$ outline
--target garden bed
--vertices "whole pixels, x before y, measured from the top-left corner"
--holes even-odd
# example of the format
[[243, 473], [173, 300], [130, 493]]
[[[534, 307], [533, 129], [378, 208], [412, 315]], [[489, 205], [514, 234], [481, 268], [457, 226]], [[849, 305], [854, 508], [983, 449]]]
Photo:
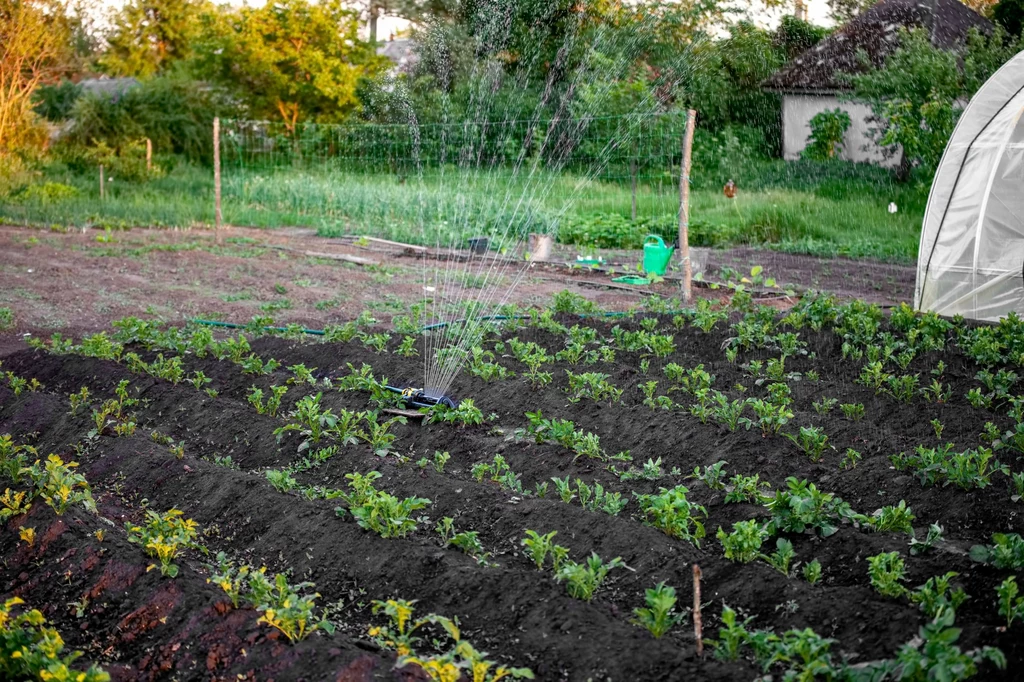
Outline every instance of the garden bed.
[[[856, 665], [894, 658], [930, 619], [907, 596], [882, 596], [869, 581], [867, 557], [896, 551], [905, 562], [908, 591], [951, 570], [970, 598], [955, 610], [961, 650], [997, 646], [1010, 662], [1005, 672], [984, 661], [982, 679], [1011, 679], [1024, 660], [1020, 620], [1009, 626], [997, 610], [995, 587], [1014, 572], [975, 562], [968, 552], [997, 533], [1022, 531], [1010, 477], [996, 473], [987, 487], [925, 486], [912, 468], [897, 472], [890, 455], [953, 443], [956, 451], [979, 447], [986, 422], [1012, 429], [1004, 402], [977, 409], [964, 396], [980, 385], [976, 361], [959, 351], [950, 330], [944, 350], [920, 350], [900, 368], [884, 365], [893, 376], [921, 376], [908, 401], [860, 382], [867, 360], [844, 359], [842, 315], [819, 330], [778, 325], [761, 348], [750, 346], [731, 363], [723, 350], [742, 338], [736, 314], [705, 332], [686, 318], [651, 315], [607, 323], [560, 315], [555, 322], [508, 331], [493, 360], [517, 376], [489, 382], [464, 370], [450, 391], [482, 409], [483, 424], [395, 423], [384, 456], [360, 439], [315, 462], [294, 466], [331, 439], [300, 449], [305, 438], [296, 431], [275, 435], [299, 400], [321, 393], [320, 406], [336, 414], [368, 410], [369, 392], [336, 389], [353, 368], [370, 365], [375, 376], [403, 385], [423, 375], [422, 358], [399, 356], [397, 335], [380, 354], [358, 340], [317, 343], [304, 338], [252, 337], [250, 351], [281, 366], [265, 374], [250, 374], [230, 359], [128, 343], [117, 360], [32, 349], [4, 357], [2, 370], [43, 384], [37, 391], [0, 386], [0, 434], [79, 463], [97, 504], [98, 516], [76, 506], [60, 517], [40, 500], [0, 531], [0, 592], [41, 610], [72, 647], [119, 679], [372, 679], [423, 675], [412, 665], [394, 670], [395, 654], [367, 633], [386, 619], [370, 609], [372, 600], [416, 599], [416, 612], [458, 617], [464, 637], [496, 661], [532, 669], [537, 679], [752, 679], [762, 670], [747, 647], [735, 661], [710, 647], [699, 657], [689, 615], [659, 639], [631, 621], [647, 590], [662, 581], [677, 588], [679, 613], [691, 604], [693, 563], [702, 568], [704, 635], [718, 640], [725, 605], [753, 620], [746, 626], [778, 633], [810, 628], [831, 643], [831, 663]], [[780, 538], [791, 542], [796, 557], [787, 576], [761, 558], [745, 564], [725, 558], [715, 531], [746, 520], [772, 521], [768, 495], [787, 488], [787, 477], [812, 482], [866, 516], [902, 501], [913, 510], [913, 535], [923, 541], [932, 523], [944, 527], [943, 539], [928, 551], [911, 555], [908, 532], [874, 530], [865, 517], [833, 517], [836, 532], [775, 528], [759, 551], [770, 556]], [[218, 551], [235, 561], [316, 584], [317, 605], [338, 628], [291, 643], [249, 606], [234, 607], [219, 586], [206, 582]], [[772, 383], [788, 383], [791, 416], [782, 433], [813, 426], [829, 438], [819, 462], [781, 434], [765, 434], [749, 405], [742, 414], [756, 423], [734, 429], [691, 408], [701, 400], [671, 379], [673, 363], [688, 371], [702, 365], [728, 400], [765, 397]], [[403, 537], [385, 538], [358, 525], [344, 503], [322, 491], [348, 490], [347, 473], [380, 472], [373, 486], [396, 496], [426, 498], [431, 503], [412, 515], [416, 529]], [[209, 555], [190, 549], [179, 556], [177, 577], [164, 577], [125, 532], [124, 523], [141, 524], [145, 510], [174, 509], [196, 522]], [[588, 601], [573, 597], [548, 565], [539, 571], [520, 543], [527, 529], [548, 533], [580, 563], [590, 554], [623, 560]], [[611, 340], [615, 353], [588, 366], [552, 357], [567, 346], [558, 324], [593, 328], [598, 340], [582, 344], [596, 354], [614, 327], [673, 336], [673, 350], [660, 355]], [[682, 485], [689, 502], [706, 508], [706, 536], [686, 538], [655, 526], [643, 500]], [[586, 456], [532, 434], [529, 412], [565, 420], [600, 439], [600, 456]], [[92, 438], [93, 410], [127, 379], [136, 431], [116, 437], [108, 427]], [[532, 389], [507, 339], [546, 347], [551, 383]], [[568, 373], [601, 372], [622, 398], [573, 401]], [[198, 371], [211, 381], [200, 388], [130, 369], [129, 351], [151, 370], [163, 359], [181, 357], [185, 378]], [[792, 331], [805, 346], [786, 360], [784, 381], [773, 382], [748, 363], [778, 358], [777, 335]], [[626, 506], [615, 515], [581, 506], [576, 480], [619, 493]], [[434, 525], [450, 516], [456, 531], [475, 531], [486, 558], [444, 545]], [[288, 386], [277, 415], [259, 414], [248, 399], [253, 385], [269, 396], [272, 386]], [[726, 503], [734, 475], [757, 476], [766, 484], [758, 498]], [[941, 359], [944, 397], [936, 402], [923, 393]], [[1019, 451], [1005, 446], [995, 456], [1013, 472], [1023, 469]], [[290, 467], [293, 485], [273, 486], [265, 472]], [[577, 497], [564, 503], [552, 478], [570, 479]], [[67, 397], [84, 387], [92, 397], [73, 415]], [[298, 363], [312, 370], [317, 387], [291, 379]], [[727, 477], [690, 477], [723, 460]], [[802, 570], [814, 559], [822, 565], [821, 579], [811, 584]], [[501, 454], [512, 476], [482, 469]], [[838, 404], [863, 405], [863, 418], [847, 417]], [[650, 476], [620, 475], [651, 460]], [[35, 528], [34, 544], [19, 540], [19, 528]], [[647, 405], [641, 386], [658, 381]], [[862, 349], [879, 343], [879, 336], [860, 337]], [[451, 459], [435, 467], [434, 452], [447, 452]]]

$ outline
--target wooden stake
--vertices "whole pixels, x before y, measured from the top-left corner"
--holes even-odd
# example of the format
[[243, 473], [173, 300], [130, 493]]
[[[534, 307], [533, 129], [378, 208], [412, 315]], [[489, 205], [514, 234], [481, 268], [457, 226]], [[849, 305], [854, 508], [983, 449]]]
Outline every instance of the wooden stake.
[[687, 122], [684, 137], [682, 143], [682, 159], [680, 179], [679, 245], [683, 266], [683, 291], [685, 302], [689, 304], [692, 300], [692, 268], [690, 260], [688, 237], [689, 215], [689, 205], [691, 157], [696, 112], [692, 109], [687, 111]]
[[101, 163], [99, 166], [99, 183], [100, 197], [102, 201], [105, 197], [105, 182], [104, 167]]
[[147, 138], [146, 141], [146, 165], [147, 173], [150, 173], [152, 170], [152, 143], [151, 139]]
[[634, 158], [631, 162], [631, 192], [632, 196], [631, 215], [632, 221], [636, 222], [637, 216], [637, 164]]
[[218, 245], [222, 244], [221, 226], [222, 222], [221, 191], [220, 143], [219, 145], [220, 133], [220, 124], [219, 117], [215, 117], [213, 124], [213, 146], [215, 209], [215, 232], [216, 242]]
[[702, 577], [702, 573], [699, 565], [693, 564], [693, 615], [694, 629], [696, 644], [696, 652], [698, 656], [703, 656], [702, 624], [701, 605], [701, 589], [700, 582]]

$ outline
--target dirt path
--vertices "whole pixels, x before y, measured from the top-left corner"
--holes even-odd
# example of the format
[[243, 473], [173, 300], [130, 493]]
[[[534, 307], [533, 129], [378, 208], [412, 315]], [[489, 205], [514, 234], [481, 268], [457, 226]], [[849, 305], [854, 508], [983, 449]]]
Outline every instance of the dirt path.
[[[413, 253], [402, 254], [389, 247], [344, 245], [340, 241], [317, 238], [311, 230], [285, 229], [272, 231], [232, 228], [222, 247], [217, 247], [209, 230], [137, 230], [107, 234], [94, 232], [65, 234], [15, 227], [0, 227], [0, 306], [13, 312], [13, 325], [0, 333], [0, 355], [20, 346], [23, 334], [71, 333], [107, 329], [111, 321], [128, 315], [155, 316], [174, 322], [193, 316], [245, 323], [255, 315], [268, 314], [280, 323], [296, 323], [315, 328], [352, 319], [365, 309], [384, 322], [423, 296], [423, 263]], [[911, 299], [914, 272], [911, 267], [841, 259], [822, 259], [743, 248], [711, 253], [709, 277], [724, 265], [746, 274], [757, 263], [782, 284], [828, 290], [885, 304]], [[604, 274], [536, 266], [524, 274], [511, 299], [523, 305], [547, 303], [553, 294], [568, 288], [608, 310], [623, 310], [644, 300], [646, 293], [602, 287], [610, 278]], [[365, 267], [335, 260], [305, 256], [302, 252], [345, 254], [382, 260], [380, 267]], [[607, 260], [635, 264], [641, 256], [638, 252], [605, 252]], [[666, 282], [652, 289], [664, 297], [679, 296], [678, 285]], [[573, 260], [576, 251], [561, 246], [555, 255]], [[717, 292], [698, 290], [698, 296], [721, 296]]]

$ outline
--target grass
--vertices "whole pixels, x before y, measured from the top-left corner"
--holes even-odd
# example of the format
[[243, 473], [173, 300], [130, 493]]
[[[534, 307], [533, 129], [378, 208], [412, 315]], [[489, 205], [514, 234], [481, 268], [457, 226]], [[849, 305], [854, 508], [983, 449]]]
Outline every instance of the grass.
[[[509, 170], [477, 171], [434, 170], [420, 178], [286, 169], [273, 172], [227, 168], [224, 173], [223, 214], [228, 224], [261, 227], [301, 226], [316, 228], [321, 235], [367, 234], [404, 242], [449, 245], [482, 234], [549, 232], [559, 228], [561, 239], [584, 245], [636, 247], [650, 231], [672, 238], [677, 225], [678, 189], [669, 174], [639, 183], [636, 200], [638, 220], [631, 220], [632, 193], [628, 182], [603, 181], [566, 174], [513, 174]], [[926, 195], [920, 187], [895, 183], [886, 170], [841, 162], [819, 163], [762, 159], [720, 164], [715, 169], [695, 169], [691, 206], [691, 244], [716, 246], [747, 244], [798, 253], [868, 257], [900, 262], [914, 261]], [[41, 181], [62, 183], [75, 188], [74, 196], [32, 195], [25, 199], [0, 198], [0, 222], [65, 227], [193, 226], [213, 223], [212, 173], [207, 169], [182, 164], [163, 176], [144, 183], [108, 183], [106, 200], [99, 200], [97, 179], [70, 173], [56, 165], [45, 170]], [[740, 190], [736, 199], [724, 198], [720, 185], [733, 177]], [[886, 211], [890, 200], [900, 207], [895, 215]]]

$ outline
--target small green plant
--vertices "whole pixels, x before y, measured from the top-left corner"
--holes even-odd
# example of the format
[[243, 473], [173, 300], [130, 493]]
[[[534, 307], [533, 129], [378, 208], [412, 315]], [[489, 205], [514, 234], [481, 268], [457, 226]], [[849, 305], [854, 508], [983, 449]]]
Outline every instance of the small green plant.
[[563, 561], [561, 567], [555, 572], [556, 581], [566, 583], [567, 592], [571, 597], [585, 601], [591, 601], [596, 590], [602, 585], [610, 571], [616, 568], [625, 568], [625, 564], [619, 556], [605, 563], [596, 553], [592, 553], [582, 564], [568, 559]]
[[912, 522], [916, 518], [904, 500], [900, 500], [899, 504], [894, 506], [888, 505], [877, 510], [873, 513], [868, 522], [874, 530], [881, 532], [903, 532], [913, 536]]
[[302, 640], [317, 629], [330, 634], [334, 632], [334, 626], [324, 618], [314, 622], [315, 599], [321, 596], [317, 593], [311, 594], [305, 591], [314, 587], [313, 583], [305, 582], [294, 585], [289, 584], [285, 574], [276, 574], [272, 583], [265, 575], [263, 570], [249, 572], [248, 579], [249, 599], [255, 608], [262, 613], [257, 622], [266, 624], [280, 631], [293, 643]]
[[998, 568], [1015, 570], [1024, 568], [1024, 539], [1018, 534], [1014, 533], [1004, 534], [995, 532], [992, 536], [993, 544], [988, 546], [984, 545], [976, 545], [971, 548], [970, 555], [973, 560], [983, 563], [990, 564]]
[[847, 448], [840, 462], [840, 469], [845, 471], [856, 468], [857, 464], [862, 460], [862, 456], [860, 452], [852, 448]]
[[868, 572], [871, 584], [881, 595], [895, 598], [907, 594], [908, 590], [902, 583], [906, 576], [905, 564], [898, 552], [893, 551], [868, 557], [869, 568]]
[[446, 465], [451, 458], [451, 455], [447, 452], [435, 451], [432, 462], [435, 470], [439, 475], [443, 473]]
[[828, 444], [828, 436], [818, 427], [810, 426], [812, 427], [800, 427], [799, 431], [796, 435], [787, 433], [782, 435], [791, 440], [812, 462], [816, 462], [820, 461], [824, 454], [826, 448], [830, 447]]
[[965, 591], [959, 587], [951, 589], [950, 582], [960, 574], [954, 572], [948, 572], [944, 575], [931, 577], [922, 585], [908, 595], [911, 602], [918, 604], [924, 613], [930, 618], [934, 619], [945, 609], [957, 610], [968, 597]]
[[724, 468], [728, 462], [721, 460], [709, 466], [704, 467], [703, 472], [699, 466], [695, 468], [691, 476], [687, 477], [697, 479], [703, 482], [712, 490], [723, 490], [725, 487], [725, 480], [727, 473]]
[[366, 431], [358, 432], [358, 436], [367, 442], [378, 457], [385, 457], [392, 452], [391, 446], [397, 438], [396, 434], [391, 433], [390, 429], [396, 424], [404, 424], [408, 421], [402, 416], [393, 417], [384, 421], [378, 421], [372, 413], [365, 418]]
[[89, 402], [90, 393], [87, 387], [83, 386], [77, 393], [70, 394], [69, 398], [71, 406], [71, 414], [75, 415], [82, 406], [88, 406]]
[[553, 543], [553, 538], [557, 535], [557, 531], [552, 531], [542, 536], [534, 530], [525, 530], [526, 537], [521, 540], [520, 544], [525, 547], [528, 554], [539, 570], [543, 569], [546, 558], [552, 554], [556, 559], [555, 571], [560, 567], [557, 561], [557, 554], [554, 549], [559, 546]]
[[814, 558], [812, 561], [805, 564], [802, 570], [803, 577], [809, 584], [815, 584], [820, 581], [822, 574], [822, 567], [818, 559]]
[[279, 410], [282, 398], [287, 391], [287, 386], [275, 386], [270, 386], [270, 392], [264, 404], [263, 398], [264, 394], [262, 390], [255, 386], [251, 386], [248, 401], [256, 410], [258, 414], [265, 414], [269, 416], [276, 416], [278, 410]]
[[915, 537], [912, 537], [909, 544], [909, 550], [912, 555], [916, 556], [927, 552], [934, 548], [937, 543], [942, 540], [944, 529], [937, 524], [931, 524], [927, 532], [924, 540], [919, 540]]
[[635, 608], [633, 623], [643, 626], [656, 638], [661, 638], [673, 627], [684, 622], [686, 618], [686, 612], [676, 612], [675, 608], [677, 601], [675, 589], [662, 581], [653, 588], [645, 589], [645, 607]]
[[[178, 574], [178, 567], [172, 561], [184, 547], [197, 547], [198, 526], [192, 519], [183, 519], [183, 512], [176, 509], [170, 509], [162, 515], [150, 509], [146, 511], [146, 522], [142, 525], [126, 524], [129, 541], [142, 546], [146, 554], [159, 560], [160, 571], [165, 576], [173, 578]], [[155, 566], [150, 566], [148, 570]]]
[[720, 526], [716, 536], [722, 545], [727, 559], [741, 563], [750, 563], [759, 557], [762, 543], [770, 536], [766, 528], [755, 519], [733, 523], [733, 532], [727, 534]]
[[237, 567], [229, 560], [224, 552], [219, 552], [216, 556], [217, 564], [211, 570], [212, 575], [207, 579], [207, 583], [218, 585], [228, 596], [234, 608], [238, 608], [240, 598], [247, 585], [247, 579], [251, 569], [247, 564]]
[[705, 507], [687, 500], [688, 489], [684, 486], [680, 485], [670, 489], [660, 488], [657, 494], [634, 494], [645, 517], [645, 523], [661, 530], [670, 536], [686, 540], [699, 547], [701, 538], [705, 536], [705, 529], [700, 517], [708, 517]]
[[784, 575], [789, 576], [792, 560], [797, 556], [791, 542], [783, 537], [776, 540], [776, 551], [769, 555], [762, 555], [763, 559], [778, 571]]
[[[400, 499], [386, 492], [380, 491], [373, 486], [373, 482], [381, 477], [380, 472], [372, 471], [365, 475], [354, 473], [345, 475], [351, 492], [340, 495], [348, 506], [348, 511], [355, 519], [360, 527], [375, 532], [384, 538], [404, 537], [416, 529], [418, 520], [411, 514], [432, 504], [429, 499], [414, 497]], [[339, 506], [335, 511], [340, 516], [344, 515], [345, 510]]]
[[834, 398], [823, 398], [812, 403], [812, 407], [819, 415], [825, 415], [831, 412], [835, 408], [838, 403], [838, 399]]
[[44, 464], [37, 459], [33, 465], [24, 469], [21, 473], [27, 474], [34, 486], [38, 495], [59, 515], [63, 514], [71, 504], [80, 503], [88, 510], [95, 511], [95, 504], [92, 497], [90, 487], [84, 476], [75, 472], [78, 463], [71, 461], [65, 463], [61, 457], [55, 454], [50, 454]]
[[265, 470], [265, 476], [268, 482], [278, 491], [284, 493], [290, 492], [298, 487], [298, 482], [294, 478], [290, 476], [288, 471], [276, 470]]
[[21, 598], [12, 597], [0, 604], [0, 678], [11, 680], [51, 680], [55, 682], [110, 682], [110, 675], [94, 664], [84, 671], [73, 668], [75, 661], [84, 654], [78, 651], [64, 652], [64, 640], [56, 629], [47, 626], [47, 622], [42, 613], [34, 609], [15, 614], [16, 608], [24, 603]]
[[1010, 576], [1003, 581], [996, 589], [999, 608], [999, 614], [1006, 617], [1007, 621], [1007, 630], [1011, 627], [1014, 620], [1020, 619], [1024, 620], [1024, 597], [1018, 596], [1019, 592], [1019, 588], [1016, 581], [1016, 576]]
[[851, 421], [859, 421], [864, 417], [865, 411], [865, 406], [861, 403], [854, 404], [841, 404], [840, 408], [845, 418]]
[[274, 433], [279, 443], [289, 431], [297, 431], [305, 439], [298, 448], [300, 452], [321, 441], [329, 430], [335, 427], [337, 423], [337, 418], [330, 409], [321, 409], [321, 403], [322, 393], [318, 393], [314, 396], [308, 395], [297, 401], [293, 410], [287, 415], [291, 422], [275, 430]]
[[575, 403], [585, 398], [600, 402], [607, 399], [611, 402], [618, 402], [622, 396], [623, 390], [616, 387], [608, 382], [609, 375], [596, 372], [591, 372], [576, 374], [567, 370], [568, 384], [566, 391], [569, 395], [569, 401]]
[[426, 423], [432, 423], [439, 422], [455, 424], [461, 426], [479, 425], [483, 423], [484, 418], [481, 410], [476, 407], [472, 399], [467, 398], [460, 401], [459, 405], [455, 409], [439, 403], [432, 407], [421, 410], [427, 414]]

